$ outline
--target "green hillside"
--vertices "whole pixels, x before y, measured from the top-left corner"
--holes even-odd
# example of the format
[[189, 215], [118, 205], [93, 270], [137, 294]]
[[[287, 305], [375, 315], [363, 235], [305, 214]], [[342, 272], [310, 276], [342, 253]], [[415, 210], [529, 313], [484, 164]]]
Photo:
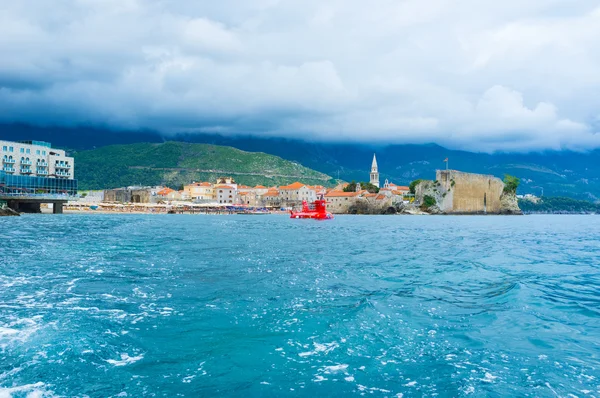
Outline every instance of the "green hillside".
[[305, 167], [295, 162], [285, 160], [279, 157], [258, 152], [247, 152], [230, 147], [205, 144], [196, 144], [176, 142], [157, 143], [145, 143], [108, 146], [90, 150], [74, 152], [75, 162], [75, 173], [80, 189], [102, 189], [136, 185], [164, 185], [176, 188], [192, 181], [212, 181], [221, 176], [233, 176], [238, 183], [252, 186], [260, 184], [267, 186], [286, 184], [299, 181], [309, 184], [331, 185], [333, 181], [329, 176]]

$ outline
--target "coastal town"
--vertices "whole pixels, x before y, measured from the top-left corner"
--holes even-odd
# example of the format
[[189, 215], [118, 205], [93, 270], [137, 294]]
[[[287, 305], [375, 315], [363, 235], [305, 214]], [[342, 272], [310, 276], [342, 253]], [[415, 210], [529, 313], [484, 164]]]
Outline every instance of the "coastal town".
[[162, 186], [148, 187], [134, 186], [103, 190], [83, 191], [77, 201], [69, 201], [66, 205], [67, 211], [87, 210], [91, 208], [113, 212], [163, 212], [171, 210], [182, 212], [199, 213], [224, 213], [257, 209], [274, 212], [286, 212], [300, 205], [304, 202], [311, 203], [322, 196], [327, 202], [327, 209], [333, 213], [342, 214], [350, 212], [353, 207], [362, 202], [371, 207], [385, 209], [413, 199], [408, 186], [401, 186], [387, 181], [380, 187], [377, 159], [374, 155], [369, 176], [369, 189], [365, 189], [360, 183], [352, 183], [340, 182], [337, 186], [329, 188], [321, 185], [310, 185], [298, 181], [288, 185], [266, 187], [262, 185], [248, 186], [238, 183], [231, 177], [220, 177], [215, 181], [191, 182], [178, 190]]
[[467, 173], [455, 170], [436, 170], [436, 180], [416, 180], [406, 187], [386, 180], [381, 185], [377, 156], [373, 155], [369, 172], [365, 171], [366, 182], [346, 182], [338, 180], [336, 186], [312, 185], [297, 181], [287, 185], [271, 186], [239, 184], [232, 176], [217, 177], [214, 181], [192, 181], [177, 188], [166, 186], [132, 186], [99, 190], [78, 191], [74, 158], [67, 156], [66, 151], [53, 148], [50, 143], [39, 141], [26, 141], [18, 142], [0, 141], [2, 168], [0, 172], [0, 207], [9, 208], [14, 212], [40, 213], [85, 212], [225, 214], [262, 214], [288, 212], [305, 204], [312, 204], [318, 199], [324, 200], [328, 211], [335, 214], [521, 214], [515, 192], [520, 180], [509, 176], [503, 181], [491, 175]]

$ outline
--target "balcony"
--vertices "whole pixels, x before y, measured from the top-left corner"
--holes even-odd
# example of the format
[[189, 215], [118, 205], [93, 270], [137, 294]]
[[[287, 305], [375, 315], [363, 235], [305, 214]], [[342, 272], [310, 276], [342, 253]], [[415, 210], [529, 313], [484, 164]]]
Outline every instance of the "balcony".
[[16, 170], [12, 167], [4, 166], [2, 170], [9, 173], [14, 173], [15, 171]]
[[48, 163], [44, 161], [40, 161], [36, 162], [36, 164], [38, 167], [47, 167], [48, 165]]
[[71, 173], [64, 171], [56, 171], [55, 174], [56, 176], [63, 177], [70, 177], [71, 175]]
[[67, 163], [56, 163], [55, 166], [55, 168], [67, 169], [72, 168], [70, 167], [72, 166]]
[[16, 160], [15, 162], [15, 159], [3, 159], [3, 162], [6, 164], [15, 164]]
[[41, 175], [48, 175], [48, 171], [47, 170], [39, 169], [36, 172], [36, 174]]
[[21, 168], [20, 171], [21, 174], [31, 174], [32, 172], [33, 171], [29, 168]]
[[21, 165], [32, 165], [32, 164], [31, 160], [23, 160], [19, 163], [21, 163]]

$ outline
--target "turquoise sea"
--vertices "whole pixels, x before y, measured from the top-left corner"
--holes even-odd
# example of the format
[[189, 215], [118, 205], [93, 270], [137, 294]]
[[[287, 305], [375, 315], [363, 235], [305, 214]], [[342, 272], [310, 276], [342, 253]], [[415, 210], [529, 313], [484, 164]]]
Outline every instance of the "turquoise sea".
[[164, 397], [233, 396], [256, 397], [306, 396], [441, 397], [600, 397], [600, 216], [452, 217], [412, 216], [340, 216], [332, 221], [291, 220], [285, 216], [97, 215], [33, 215], [0, 218], [0, 397]]

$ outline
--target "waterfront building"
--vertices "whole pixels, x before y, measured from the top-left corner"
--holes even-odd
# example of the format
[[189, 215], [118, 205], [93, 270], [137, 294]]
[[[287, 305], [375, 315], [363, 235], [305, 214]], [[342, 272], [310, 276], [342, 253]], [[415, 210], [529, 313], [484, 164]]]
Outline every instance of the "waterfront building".
[[394, 193], [395, 193], [399, 195], [408, 195], [410, 192], [410, 188], [407, 186], [401, 186], [391, 183], [390, 182], [389, 187]]
[[55, 213], [62, 213], [62, 205], [77, 195], [77, 181], [74, 177], [74, 159], [65, 155], [65, 151], [52, 148], [50, 143], [39, 141], [25, 141], [17, 142], [0, 140], [0, 200], [6, 201], [13, 210], [20, 211], [39, 212], [41, 203], [52, 203]]
[[133, 203], [153, 203], [167, 199], [166, 195], [170, 192], [177, 192], [167, 188], [159, 186], [154, 187], [134, 186], [126, 187], [104, 190], [103, 193], [103, 201], [106, 202]]
[[279, 188], [281, 200], [289, 206], [299, 205], [302, 201], [313, 202], [317, 199], [317, 194], [316, 190], [312, 187], [303, 184], [299, 182], [296, 182], [290, 185], [282, 186]]
[[370, 179], [370, 183], [375, 186], [379, 188], [380, 187], [379, 178], [378, 166], [377, 164], [376, 155], [374, 154], [371, 168]]
[[104, 202], [111, 202], [128, 203], [132, 202], [132, 190], [127, 188], [118, 188], [114, 189], [104, 190]]
[[268, 189], [268, 191], [263, 195], [262, 196], [261, 201], [263, 205], [263, 206], [270, 207], [280, 207], [282, 203], [281, 200], [280, 193], [278, 189], [273, 187], [273, 188]]
[[214, 186], [216, 202], [222, 204], [233, 204], [237, 203], [237, 186], [233, 186], [222, 184], [218, 184]]
[[171, 195], [177, 192], [176, 191], [168, 187], [165, 187], [157, 192], [156, 195], [162, 199], [170, 200], [168, 199], [172, 199], [168, 196], [170, 195], [174, 196], [176, 195]]
[[241, 204], [249, 206], [260, 206], [259, 196], [252, 190], [248, 190], [250, 191], [239, 191], [237, 197], [238, 203]]
[[268, 192], [268, 188], [264, 186], [260, 185], [258, 185], [254, 187], [253, 190], [258, 196], [262, 196], [266, 194]]
[[184, 186], [184, 191], [187, 196], [193, 200], [202, 201], [211, 201], [215, 200], [215, 194], [214, 189], [212, 184], [208, 182], [194, 182], [194, 183]]
[[6, 141], [0, 141], [0, 148], [1, 170], [8, 174], [17, 176], [19, 175], [68, 179], [74, 179], [74, 158], [66, 156], [65, 150], [53, 149], [50, 143], [39, 141], [22, 141], [18, 142]]
[[382, 207], [388, 207], [392, 205], [393, 199], [391, 194], [381, 193], [369, 193], [364, 195], [364, 199], [373, 206]]
[[327, 202], [327, 209], [333, 213], [347, 213], [350, 206], [356, 203], [362, 192], [348, 192], [333, 190], [324, 195]]

